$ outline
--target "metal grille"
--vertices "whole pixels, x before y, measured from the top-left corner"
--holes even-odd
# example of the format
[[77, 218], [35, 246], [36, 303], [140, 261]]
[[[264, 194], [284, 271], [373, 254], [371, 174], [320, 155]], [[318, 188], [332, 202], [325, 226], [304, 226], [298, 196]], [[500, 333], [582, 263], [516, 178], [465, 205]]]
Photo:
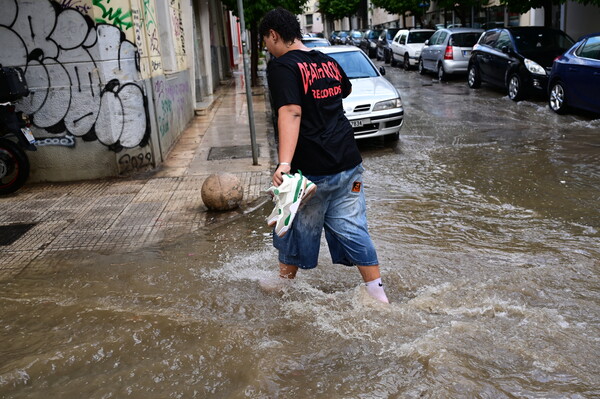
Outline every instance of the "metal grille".
[[365, 112], [370, 110], [371, 106], [370, 104], [362, 104], [364, 105], [359, 105], [355, 107], [354, 112]]

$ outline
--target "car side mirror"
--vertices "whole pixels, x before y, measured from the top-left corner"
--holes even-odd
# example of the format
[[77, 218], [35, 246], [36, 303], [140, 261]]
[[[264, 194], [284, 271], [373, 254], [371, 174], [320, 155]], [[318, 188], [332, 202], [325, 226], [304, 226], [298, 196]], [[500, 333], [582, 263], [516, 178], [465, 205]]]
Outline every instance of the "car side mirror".
[[385, 75], [386, 73], [385, 68], [384, 66], [380, 66], [379, 70], [381, 74], [381, 75]]

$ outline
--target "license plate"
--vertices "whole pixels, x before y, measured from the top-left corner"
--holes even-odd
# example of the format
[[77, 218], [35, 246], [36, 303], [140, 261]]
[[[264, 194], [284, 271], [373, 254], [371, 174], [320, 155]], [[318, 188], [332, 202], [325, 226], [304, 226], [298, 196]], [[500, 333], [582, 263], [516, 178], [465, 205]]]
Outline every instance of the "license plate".
[[351, 126], [354, 128], [362, 127], [364, 123], [364, 120], [352, 120], [354, 121], [350, 121]]
[[26, 127], [25, 128], [21, 128], [21, 130], [24, 136], [26, 137], [30, 144], [32, 144], [36, 141], [32, 133], [31, 132], [30, 128]]

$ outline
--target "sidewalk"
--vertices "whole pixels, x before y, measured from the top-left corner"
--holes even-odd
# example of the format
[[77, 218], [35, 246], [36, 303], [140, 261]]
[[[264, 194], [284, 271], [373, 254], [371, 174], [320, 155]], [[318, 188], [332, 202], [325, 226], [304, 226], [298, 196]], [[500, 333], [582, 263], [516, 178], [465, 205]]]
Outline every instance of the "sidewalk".
[[[264, 85], [252, 89], [256, 136], [259, 152], [258, 165], [253, 165], [245, 86], [242, 72], [235, 71], [233, 78], [216, 93], [213, 105], [204, 115], [195, 117], [180, 138], [161, 167], [144, 174], [130, 177], [68, 183], [28, 184], [12, 196], [0, 197], [0, 280], [16, 276], [24, 270], [51, 269], [73, 253], [91, 250], [97, 252], [133, 249], [189, 233], [253, 210], [268, 199], [264, 191], [269, 187], [272, 168], [272, 128], [267, 116]], [[232, 173], [238, 176], [244, 188], [244, 198], [240, 209], [225, 213], [208, 212], [201, 199], [201, 187], [207, 175], [224, 172]]]

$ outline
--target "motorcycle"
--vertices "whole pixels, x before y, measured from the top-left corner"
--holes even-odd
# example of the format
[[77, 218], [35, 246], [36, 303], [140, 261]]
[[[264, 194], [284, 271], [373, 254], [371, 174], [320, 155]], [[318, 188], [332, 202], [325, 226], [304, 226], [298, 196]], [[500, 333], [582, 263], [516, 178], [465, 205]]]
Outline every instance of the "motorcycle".
[[16, 111], [15, 103], [30, 93], [23, 72], [20, 68], [4, 67], [0, 66], [0, 195], [13, 193], [24, 185], [29, 176], [30, 170], [30, 163], [25, 150], [36, 152], [35, 139], [31, 132], [29, 116], [20, 111]]

